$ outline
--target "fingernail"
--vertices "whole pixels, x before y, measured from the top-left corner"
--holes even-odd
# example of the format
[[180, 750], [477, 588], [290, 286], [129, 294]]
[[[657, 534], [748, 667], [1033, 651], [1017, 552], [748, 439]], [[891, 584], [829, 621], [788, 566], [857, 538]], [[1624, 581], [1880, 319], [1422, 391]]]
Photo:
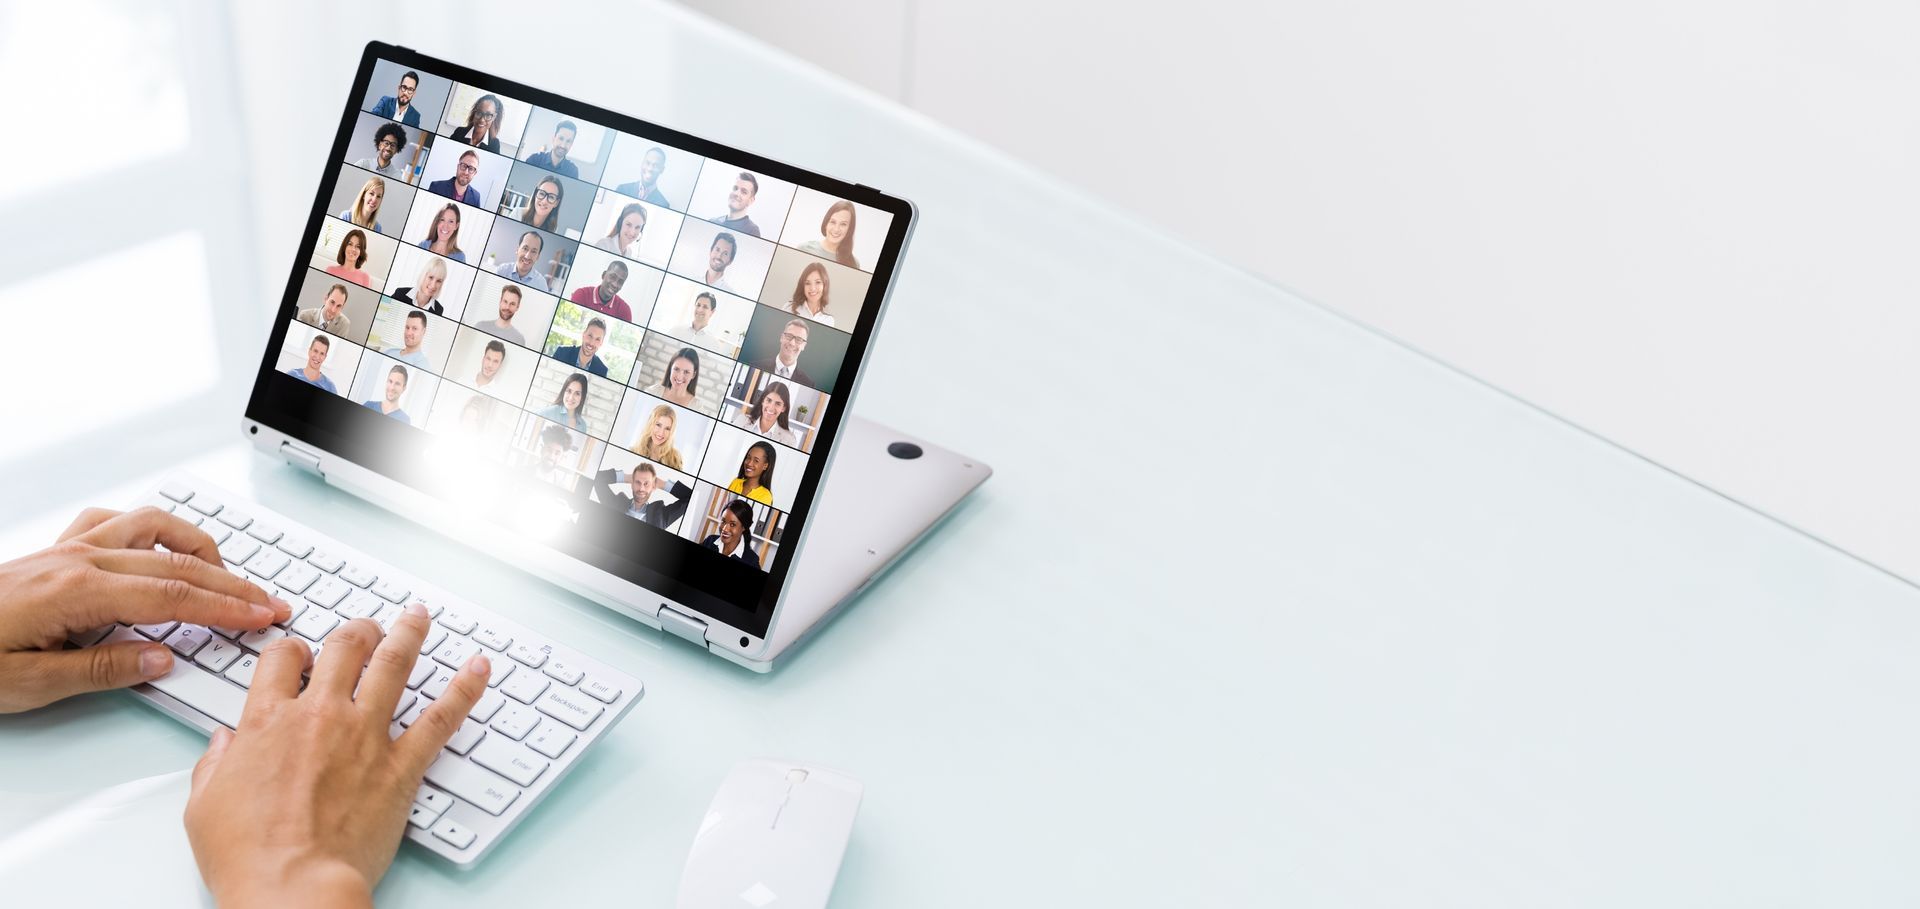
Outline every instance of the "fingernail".
[[251, 608], [255, 621], [260, 624], [267, 624], [283, 618], [290, 613], [263, 606], [256, 606]]
[[423, 605], [419, 601], [415, 601], [408, 604], [405, 609], [406, 614], [417, 617], [426, 617], [427, 613]]
[[174, 665], [170, 651], [165, 647], [153, 647], [143, 650], [140, 659], [140, 669], [143, 677], [150, 680], [158, 678], [169, 673]]
[[463, 668], [464, 672], [479, 675], [490, 675], [490, 661], [484, 654], [474, 654], [466, 663]]
[[291, 605], [286, 601], [276, 596], [269, 596], [269, 602], [272, 606], [274, 610], [274, 616], [276, 620], [283, 620], [292, 614]]

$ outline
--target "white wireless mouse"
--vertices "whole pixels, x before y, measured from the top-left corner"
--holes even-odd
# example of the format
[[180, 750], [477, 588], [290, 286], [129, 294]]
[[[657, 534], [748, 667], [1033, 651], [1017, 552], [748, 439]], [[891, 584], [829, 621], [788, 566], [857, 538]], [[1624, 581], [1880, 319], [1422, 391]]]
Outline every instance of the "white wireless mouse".
[[815, 765], [767, 759], [750, 759], [735, 765], [717, 792], [697, 832], [682, 875], [677, 904], [680, 909], [757, 909], [773, 904], [778, 909], [819, 909], [827, 904], [849, 838], [864, 786], [844, 773]]

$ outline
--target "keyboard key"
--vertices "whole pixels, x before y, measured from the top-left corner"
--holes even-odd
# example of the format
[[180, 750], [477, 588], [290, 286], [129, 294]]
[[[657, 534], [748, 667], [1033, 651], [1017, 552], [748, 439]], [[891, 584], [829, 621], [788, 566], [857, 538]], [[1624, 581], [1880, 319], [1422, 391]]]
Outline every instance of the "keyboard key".
[[433, 702], [431, 698], [422, 696], [402, 713], [396, 722], [403, 727], [409, 727], [417, 722], [423, 710]]
[[418, 699], [418, 695], [411, 691], [403, 691], [399, 700], [396, 704], [395, 708], [390, 719], [395, 720], [415, 703]]
[[443, 814], [453, 805], [453, 797], [423, 784], [417, 791], [414, 804], [425, 807], [436, 816]]
[[218, 519], [222, 523], [236, 530], [244, 530], [253, 523], [252, 517], [240, 511], [229, 508], [221, 512]]
[[433, 814], [424, 806], [416, 803], [411, 806], [408, 821], [409, 826], [423, 829], [428, 828], [439, 816]]
[[[216, 522], [206, 523], [204, 519], [198, 526], [211, 537], [217, 546], [226, 543], [232, 535], [232, 531]], [[231, 559], [227, 561], [235, 561]]]
[[425, 780], [497, 817], [519, 797], [521, 790], [497, 774], [472, 764], [458, 756], [444, 752], [426, 769]]
[[303, 562], [296, 562], [274, 577], [274, 582], [290, 596], [297, 596], [306, 592], [320, 577], [320, 572]]
[[255, 653], [263, 652], [267, 646], [280, 639], [288, 636], [288, 631], [281, 627], [274, 625], [270, 625], [265, 628], [245, 633], [238, 639], [238, 643], [246, 649]]
[[429, 600], [423, 597], [416, 596], [412, 599], [417, 603], [426, 611], [429, 618], [437, 619], [444, 609], [444, 606], [437, 601]]
[[211, 635], [204, 627], [193, 625], [182, 625], [166, 638], [165, 642], [175, 653], [184, 658], [190, 658], [202, 647], [206, 645]]
[[432, 658], [439, 663], [456, 670], [463, 666], [470, 657], [479, 651], [479, 648], [470, 641], [464, 638], [449, 636], [442, 644], [433, 651]]
[[376, 574], [370, 570], [356, 565], [348, 565], [341, 569], [338, 576], [355, 586], [365, 589], [378, 579]]
[[411, 590], [403, 583], [389, 577], [380, 580], [372, 589], [373, 593], [393, 603], [403, 603], [411, 594]]
[[333, 573], [339, 571], [344, 565], [344, 561], [339, 557], [327, 552], [316, 550], [306, 558], [307, 562], [325, 573]]
[[193, 509], [207, 516], [213, 516], [219, 513], [224, 506], [219, 500], [203, 494], [194, 497], [186, 503]]
[[163, 497], [155, 496], [142, 503], [143, 506], [152, 507], [170, 513], [175, 512], [177, 507], [176, 503]]
[[603, 713], [603, 705], [580, 695], [576, 690], [565, 688], [555, 688], [550, 690], [533, 705], [541, 712], [560, 720], [578, 730], [585, 731]]
[[242, 536], [234, 536], [219, 545], [220, 556], [227, 562], [243, 566], [260, 548], [260, 544], [248, 537]]
[[563, 755], [578, 738], [577, 734], [558, 722], [543, 717], [527, 741], [528, 746], [547, 757], [556, 759]]
[[177, 509], [175, 513], [177, 518], [178, 517], [197, 527], [201, 527], [205, 520], [204, 516], [190, 510], [181, 510]]
[[441, 642], [447, 638], [448, 633], [445, 628], [435, 625], [430, 628], [420, 647], [420, 654], [425, 655], [430, 653], [439, 646]]
[[[323, 608], [334, 609], [352, 588], [338, 578], [328, 575], [323, 575], [305, 592], [305, 597]], [[312, 564], [310, 559], [308, 565]]]
[[[224, 626], [209, 626], [209, 630], [215, 634], [228, 640], [234, 640], [244, 633], [241, 629], [222, 627]], [[295, 610], [299, 608], [296, 605]]]
[[193, 657], [193, 661], [215, 673], [224, 672], [232, 663], [243, 655], [244, 651], [235, 643], [215, 637]]
[[488, 683], [488, 687], [497, 687], [515, 671], [515, 665], [512, 661], [495, 657], [489, 657], [490, 673]]
[[497, 652], [504, 651], [513, 641], [512, 637], [500, 629], [486, 625], [480, 625], [472, 635], [472, 639], [480, 645]]
[[185, 503], [194, 496], [194, 490], [185, 484], [177, 481], [169, 481], [162, 484], [158, 491], [162, 495], [176, 502]]
[[390, 631], [394, 625], [404, 613], [403, 609], [397, 605], [387, 604], [377, 611], [372, 618], [384, 631]]
[[476, 835], [470, 830], [450, 820], [443, 820], [433, 825], [431, 829], [434, 836], [451, 844], [458, 848], [464, 849], [474, 842]]
[[352, 596], [346, 604], [338, 609], [341, 615], [351, 618], [371, 618], [385, 602], [381, 599], [369, 593], [360, 593]]
[[486, 739], [473, 749], [471, 756], [473, 762], [496, 772], [521, 786], [530, 786], [550, 765], [550, 761], [540, 757], [524, 746], [500, 737], [492, 737]]
[[521, 672], [515, 674], [500, 686], [499, 690], [507, 696], [524, 704], [532, 704], [546, 689], [552, 683], [543, 674], [532, 672]]
[[487, 691], [476, 702], [474, 706], [469, 712], [469, 717], [481, 723], [486, 723], [498, 712], [505, 703], [505, 699], [495, 691]]
[[513, 644], [507, 651], [512, 658], [530, 668], [539, 668], [544, 664], [547, 658], [547, 653], [521, 641]]
[[[249, 535], [268, 545], [273, 545], [282, 539], [283, 533], [278, 527], [262, 522], [255, 522], [247, 530]], [[290, 554], [291, 558], [304, 558], [305, 553]]]
[[621, 693], [621, 689], [595, 679], [589, 679], [579, 686], [583, 692], [603, 702], [610, 704], [617, 700]]
[[237, 660], [225, 671], [224, 676], [243, 688], [250, 688], [258, 663], [258, 656], [253, 654], [247, 654], [242, 656]]
[[417, 660], [411, 671], [407, 685], [411, 689], [418, 689], [434, 671], [437, 667], [436, 663], [430, 660]]
[[283, 628], [288, 628], [306, 612], [310, 609], [318, 609], [300, 600], [289, 600], [289, 612], [286, 619], [272, 623]]
[[307, 559], [313, 552], [313, 546], [303, 539], [293, 536], [283, 536], [278, 542], [277, 547], [283, 552], [296, 559]]
[[319, 641], [340, 624], [339, 616], [324, 610], [308, 610], [291, 627], [292, 631], [312, 641]]
[[540, 719], [539, 714], [534, 709], [516, 704], [508, 704], [491, 723], [491, 728], [517, 741], [525, 738], [538, 723]]
[[421, 692], [429, 697], [437, 700], [443, 695], [455, 677], [456, 670], [443, 666], [436, 666], [435, 671], [420, 688]]
[[445, 747], [454, 753], [460, 755], [466, 755], [486, 735], [486, 729], [484, 725], [471, 719], [462, 720], [462, 725], [449, 740]]
[[289, 565], [291, 559], [271, 548], [259, 548], [258, 552], [244, 564], [247, 570], [262, 579], [271, 580]]
[[438, 624], [444, 626], [455, 633], [463, 635], [471, 633], [476, 626], [476, 621], [463, 611], [450, 609], [438, 618]]
[[578, 683], [583, 677], [583, 673], [563, 660], [556, 658], [550, 661], [544, 670], [546, 674], [566, 685], [572, 685]]
[[138, 625], [133, 626], [134, 630], [145, 637], [155, 640], [162, 640], [178, 626], [177, 622], [168, 621], [164, 622]]

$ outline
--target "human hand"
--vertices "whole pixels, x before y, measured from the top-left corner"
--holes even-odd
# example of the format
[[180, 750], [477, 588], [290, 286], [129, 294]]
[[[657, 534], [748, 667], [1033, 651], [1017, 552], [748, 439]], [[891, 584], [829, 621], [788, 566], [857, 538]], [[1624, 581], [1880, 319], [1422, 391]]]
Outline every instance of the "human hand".
[[393, 860], [422, 776], [486, 689], [491, 664], [483, 654], [470, 658], [444, 693], [398, 738], [390, 737], [391, 720], [430, 624], [424, 608], [410, 604], [383, 642], [378, 624], [364, 618], [351, 620], [328, 636], [304, 692], [299, 680], [312, 655], [307, 646], [295, 640], [276, 641], [262, 654], [237, 732], [219, 728], [194, 773], [184, 822], [204, 881], [222, 905], [371, 905], [371, 891]]
[[32, 709], [78, 693], [124, 687], [165, 675], [174, 663], [164, 643], [120, 643], [70, 651], [61, 649], [70, 634], [117, 622], [145, 624], [173, 621], [254, 630], [290, 616], [288, 604], [225, 569], [212, 537], [192, 524], [152, 507], [123, 513], [97, 508], [83, 511], [51, 547], [0, 565], [0, 714]]

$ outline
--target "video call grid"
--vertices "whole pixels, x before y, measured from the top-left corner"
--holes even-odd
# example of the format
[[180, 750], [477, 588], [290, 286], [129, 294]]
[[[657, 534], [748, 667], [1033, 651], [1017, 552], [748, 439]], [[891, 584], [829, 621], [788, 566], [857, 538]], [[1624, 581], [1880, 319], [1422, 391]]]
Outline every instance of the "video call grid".
[[[686, 458], [678, 470], [656, 462], [656, 470], [672, 471], [661, 475], [665, 478], [684, 474], [689, 481], [712, 490], [705, 498], [710, 502], [717, 502], [720, 497], [741, 497], [701, 477], [705, 459], [719, 443], [721, 433], [717, 427], [730, 424], [723, 415], [727, 411], [741, 409], [733, 398], [737, 381], [745, 379], [751, 381], [751, 387], [759, 387], [762, 383], [748, 379], [755, 370], [745, 367], [737, 360], [721, 356], [712, 350], [688, 343], [673, 334], [649, 329], [653, 309], [659, 304], [664, 289], [655, 291], [645, 306], [645, 314], [641, 313], [640, 307], [633, 307], [634, 320], [621, 320], [600, 312], [591, 312], [593, 316], [607, 321], [610, 325], [615, 322], [624, 322], [637, 332], [640, 342], [635, 348], [635, 352], [644, 347], [648, 337], [656, 335], [669, 340], [671, 344], [699, 348], [703, 358], [719, 359], [724, 366], [720, 371], [726, 383], [722, 398], [722, 406], [715, 412], [693, 411], [712, 420], [714, 425], [708, 427], [707, 437], [699, 454], [692, 458]], [[449, 351], [461, 343], [459, 333], [476, 332], [484, 335], [489, 340], [498, 340], [536, 358], [545, 357], [544, 342], [540, 351], [515, 343], [510, 339], [496, 336], [473, 327], [472, 322], [485, 315], [488, 301], [480, 299], [482, 284], [478, 279], [485, 271], [470, 262], [462, 263], [437, 255], [433, 257], [450, 271], [463, 268], [472, 273], [467, 300], [462, 307], [463, 312], [455, 327], [456, 335], [453, 343], [449, 345]], [[615, 409], [615, 414], [650, 412], [655, 404], [669, 403], [642, 390], [650, 384], [642, 369], [642, 365], [636, 358], [630, 373], [622, 383], [622, 399]], [[410, 245], [418, 246], [421, 241], [409, 239], [415, 237], [428, 238], [432, 221], [445, 206], [440, 205], [418, 206], [408, 213], [407, 223], [395, 234], [381, 234], [392, 240], [396, 252]], [[604, 443], [608, 446], [595, 466], [604, 470], [607, 464], [617, 461], [624, 465], [637, 460], [644, 460], [631, 448], [621, 447], [611, 439], [617, 420], [611, 418], [600, 421], [604, 426], [590, 423], [583, 434]], [[487, 212], [485, 208], [478, 209], [492, 216], [487, 236], [477, 242], [468, 242], [463, 228], [460, 246], [464, 250], [475, 250], [474, 260], [479, 259], [493, 242], [493, 234], [501, 230], [503, 221], [510, 222], [507, 230], [524, 231], [525, 225], [518, 214], [501, 214], [497, 211]], [[558, 226], [558, 230], [575, 229], [582, 234], [582, 239], [563, 238], [570, 248], [569, 270], [566, 281], [579, 287], [588, 287], [570, 270], [582, 246], [593, 246], [585, 226], [590, 216], [578, 219], [576, 223]], [[776, 439], [762, 437], [761, 439], [785, 454], [777, 460], [787, 468], [775, 474], [794, 477], [804, 469], [805, 454]], [[524, 427], [530, 420], [558, 426], [535, 412], [535, 405], [544, 408], [546, 402], [534, 400], [535, 392], [530, 382], [526, 394], [519, 402], [502, 402], [516, 406], [522, 415], [517, 422]], [[618, 251], [607, 251], [600, 247], [594, 246], [627, 265], [630, 274], [653, 273], [651, 279], [662, 283], [655, 285], [664, 288], [665, 277], [671, 273], [623, 255]], [[533, 332], [525, 332], [530, 326], [517, 325], [530, 341], [538, 338], [544, 340], [557, 320], [560, 308], [572, 305], [564, 286], [557, 291], [548, 295], [559, 299], [553, 318]], [[755, 509], [754, 529], [766, 526], [769, 536], [778, 536], [774, 530], [784, 514], [763, 503], [749, 502]], [[599, 201], [599, 189], [624, 197], [614, 177], [605, 173], [606, 167], [603, 161], [601, 165], [602, 174], [597, 185], [571, 178], [582, 185], [596, 186], [592, 199], [582, 207], [589, 210]], [[409, 175], [410, 180], [423, 182], [427, 163], [441, 146], [440, 142], [423, 142], [419, 159], [415, 161]], [[516, 169], [531, 164], [526, 158], [547, 153], [545, 149], [529, 151], [522, 135], [509, 142], [505, 135], [496, 137], [504, 144], [511, 144], [522, 157], [521, 161], [509, 163], [509, 175]], [[390, 255], [386, 274], [376, 276], [369, 272], [369, 291], [379, 292], [383, 288], [400, 291], [395, 281], [396, 268]], [[676, 235], [668, 247], [677, 251], [681, 233], [685, 231], [689, 219], [696, 217], [687, 209], [693, 207], [693, 193], [689, 190], [686, 208], [676, 208], [670, 203], [660, 207], [683, 215], [676, 229]], [[433, 394], [437, 397], [440, 386], [450, 382], [472, 392], [476, 392], [471, 383], [451, 373], [451, 356], [448, 365], [439, 371], [425, 371], [439, 380]], [[757, 562], [763, 567], [771, 560], [771, 554], [778, 541], [763, 538], [760, 534], [752, 533], [749, 539], [758, 544], [759, 554]], [[338, 393], [349, 397], [364, 359], [356, 353], [352, 362], [347, 364], [345, 386]], [[363, 157], [358, 149], [349, 148], [346, 161], [342, 164], [341, 173], [365, 176], [378, 176], [363, 168], [354, 166], [353, 162]], [[767, 304], [763, 298], [767, 290], [763, 285], [757, 294], [744, 293], [745, 288], [729, 291], [725, 287], [713, 289], [748, 298], [784, 314], [790, 314], [787, 310]], [[434, 135], [451, 142], [459, 142], [452, 137], [457, 130], [447, 125], [448, 116], [444, 113], [436, 119]], [[796, 204], [797, 192], [787, 198], [787, 204], [781, 215], [779, 237], [790, 236], [786, 222]], [[736, 173], [741, 170], [712, 159], [705, 159], [679, 152], [682, 157], [696, 159], [703, 172], [708, 165]], [[358, 333], [349, 328], [349, 335], [342, 336], [363, 349], [374, 350], [366, 344], [372, 333], [372, 320], [368, 320], [365, 333], [357, 339], [350, 336]], [[837, 327], [809, 319], [807, 323], [808, 332], [825, 331], [843, 334]], [[819, 404], [815, 414], [816, 424], [831, 396], [814, 390]], [[421, 194], [431, 193], [438, 198], [448, 198], [443, 194], [435, 193], [427, 187], [403, 180], [403, 184]], [[758, 238], [770, 244], [778, 244], [814, 257], [820, 254], [763, 237]], [[415, 411], [423, 418], [434, 410], [435, 403], [430, 397], [423, 406]], [[697, 538], [699, 524], [688, 525], [688, 521], [682, 518], [683, 533]], [[630, 135], [607, 130], [616, 138], [606, 144], [605, 151], [609, 152], [622, 138]], [[329, 212], [328, 217], [340, 222], [344, 227], [354, 229], [355, 225], [338, 217], [341, 213]], [[458, 84], [448, 87], [448, 97], [442, 101], [442, 107], [460, 90]], [[366, 112], [374, 113], [374, 105], [366, 103], [378, 93], [370, 92], [363, 100]], [[743, 353], [750, 346], [751, 336], [742, 339], [739, 349]], [[301, 309], [309, 308], [313, 301], [302, 299], [299, 304]], [[513, 436], [537, 435], [516, 428]], [[331, 281], [339, 279], [320, 271], [321, 276]], [[791, 386], [800, 385], [790, 378], [781, 380]], [[605, 380], [612, 377], [589, 377], [590, 383], [596, 379]], [[720, 223], [706, 219], [696, 219], [703, 223]], [[473, 147], [461, 142], [462, 151]], [[393, 298], [382, 293], [382, 302]], [[509, 99], [501, 99], [501, 104], [514, 103]], [[579, 431], [568, 427], [561, 427], [571, 433]], [[543, 249], [541, 259], [550, 258]], [[371, 234], [370, 228], [356, 228]], [[579, 473], [591, 475], [590, 468]], [[702, 284], [697, 278], [681, 275]], [[475, 148], [476, 153], [484, 153], [484, 149]], [[420, 99], [415, 99], [416, 106], [424, 102]], [[569, 119], [566, 115], [560, 113], [560, 119]], [[564, 173], [552, 171], [559, 176], [566, 177]], [[710, 516], [719, 510], [710, 508]], [[753, 392], [749, 391], [747, 397], [750, 402]], [[664, 487], [671, 484], [664, 481], [660, 484]], [[759, 434], [752, 429], [746, 429], [750, 433]], [[600, 433], [593, 432], [597, 428], [603, 429]], [[382, 213], [388, 208], [383, 203]], [[750, 207], [747, 216], [752, 217]], [[629, 287], [634, 282], [629, 278]], [[473, 307], [482, 307], [478, 312]]]

